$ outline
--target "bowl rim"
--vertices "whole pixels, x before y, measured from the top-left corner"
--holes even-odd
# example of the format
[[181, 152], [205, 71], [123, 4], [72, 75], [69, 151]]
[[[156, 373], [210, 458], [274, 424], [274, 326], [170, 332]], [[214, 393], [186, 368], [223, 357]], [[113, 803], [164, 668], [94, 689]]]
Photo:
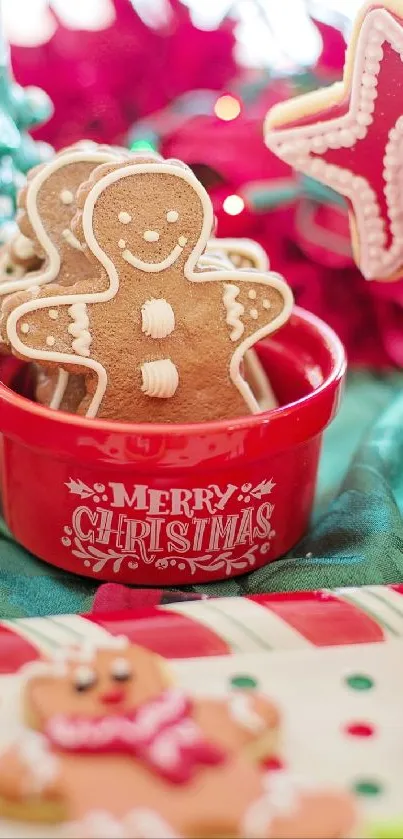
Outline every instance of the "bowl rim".
[[164, 423], [134, 423], [85, 417], [63, 412], [54, 411], [12, 391], [7, 385], [0, 381], [0, 432], [13, 437], [12, 432], [3, 430], [1, 421], [2, 405], [6, 404], [13, 412], [32, 415], [39, 421], [42, 420], [53, 426], [76, 428], [77, 430], [107, 434], [155, 437], [205, 436], [235, 430], [252, 430], [275, 419], [279, 420], [320, 399], [321, 395], [343, 378], [347, 363], [343, 344], [333, 329], [317, 316], [295, 305], [289, 323], [297, 322], [309, 325], [321, 338], [331, 360], [331, 370], [320, 385], [304, 396], [282, 406], [254, 414], [227, 419], [202, 422], [174, 424]]

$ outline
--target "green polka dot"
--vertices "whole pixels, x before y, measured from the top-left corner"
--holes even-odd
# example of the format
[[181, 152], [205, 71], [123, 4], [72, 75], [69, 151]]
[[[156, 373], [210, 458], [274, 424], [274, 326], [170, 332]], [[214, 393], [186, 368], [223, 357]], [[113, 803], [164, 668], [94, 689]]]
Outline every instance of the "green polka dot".
[[258, 684], [257, 680], [253, 677], [248, 675], [243, 674], [239, 674], [231, 678], [231, 685], [238, 688], [251, 689], [256, 688]]
[[373, 797], [381, 793], [382, 789], [381, 785], [377, 782], [369, 779], [363, 779], [355, 783], [353, 789], [356, 794], [360, 796], [367, 797]]
[[370, 677], [366, 675], [362, 674], [352, 674], [346, 678], [346, 682], [351, 689], [360, 691], [371, 690], [374, 686], [374, 680]]

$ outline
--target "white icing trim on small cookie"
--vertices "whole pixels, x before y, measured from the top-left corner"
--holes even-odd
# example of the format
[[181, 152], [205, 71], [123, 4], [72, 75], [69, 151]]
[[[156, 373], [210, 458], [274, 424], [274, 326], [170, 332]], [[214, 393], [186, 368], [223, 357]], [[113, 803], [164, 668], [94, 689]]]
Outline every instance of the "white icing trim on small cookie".
[[239, 340], [243, 333], [245, 328], [240, 318], [244, 313], [244, 306], [238, 302], [236, 299], [240, 292], [240, 287], [230, 283], [224, 285], [223, 303], [225, 307], [227, 315], [226, 318], [226, 323], [233, 328], [230, 334], [231, 340], [235, 342]]
[[230, 696], [229, 701], [229, 710], [232, 718], [244, 728], [253, 732], [258, 732], [266, 728], [266, 724], [260, 715], [254, 709], [252, 705], [252, 696], [239, 692]]
[[141, 365], [142, 385], [141, 389], [144, 394], [150, 397], [157, 398], [171, 398], [176, 392], [179, 382], [179, 376], [177, 368], [170, 359], [165, 359], [156, 361], [146, 362]]
[[16, 744], [19, 757], [29, 771], [28, 787], [26, 791], [28, 795], [37, 795], [44, 791], [55, 779], [58, 773], [58, 760], [56, 756], [50, 752], [46, 738], [38, 732], [30, 731], [26, 731]]
[[159, 813], [149, 809], [137, 807], [127, 815], [124, 821], [126, 826], [127, 832], [126, 836], [135, 837], [138, 839], [160, 839], [161, 836], [165, 839], [180, 839], [179, 835], [174, 830]]
[[142, 319], [142, 332], [147, 336], [156, 339], [161, 339], [167, 337], [174, 331], [175, 325], [175, 317], [174, 312], [170, 304], [164, 299], [156, 299], [152, 298], [144, 303], [141, 309]]

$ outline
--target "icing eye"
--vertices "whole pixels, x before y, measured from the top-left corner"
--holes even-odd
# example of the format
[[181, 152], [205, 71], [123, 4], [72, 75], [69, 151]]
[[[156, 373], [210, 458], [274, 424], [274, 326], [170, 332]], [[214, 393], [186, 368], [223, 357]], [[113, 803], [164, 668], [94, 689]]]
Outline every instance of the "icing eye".
[[179, 213], [174, 210], [172, 210], [167, 212], [166, 218], [169, 223], [173, 223], [177, 221], [179, 217]]
[[95, 671], [91, 668], [84, 665], [77, 668], [74, 673], [74, 687], [77, 692], [83, 692], [90, 689], [95, 685], [97, 681], [97, 677]]
[[111, 675], [114, 680], [120, 682], [127, 681], [132, 678], [132, 669], [128, 660], [123, 657], [120, 657], [115, 659], [112, 663], [111, 668]]
[[118, 216], [119, 221], [123, 224], [127, 224], [131, 222], [132, 218], [132, 217], [129, 213], [125, 211], [121, 211]]
[[71, 191], [67, 189], [63, 189], [60, 194], [60, 198], [61, 202], [65, 205], [68, 205], [72, 203], [74, 199], [74, 195]]

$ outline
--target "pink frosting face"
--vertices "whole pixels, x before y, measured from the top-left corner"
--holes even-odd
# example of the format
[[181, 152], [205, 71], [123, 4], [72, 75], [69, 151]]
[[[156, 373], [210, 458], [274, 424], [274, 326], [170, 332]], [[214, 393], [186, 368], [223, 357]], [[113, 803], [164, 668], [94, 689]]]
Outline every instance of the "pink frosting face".
[[80, 660], [69, 661], [65, 675], [43, 675], [33, 676], [29, 681], [27, 687], [27, 706], [37, 728], [43, 729], [48, 721], [57, 714], [92, 718], [103, 717], [110, 714], [125, 714], [136, 711], [145, 703], [159, 695], [167, 687], [167, 679], [159, 659], [149, 651], [133, 646], [128, 646], [122, 649], [100, 650]]

